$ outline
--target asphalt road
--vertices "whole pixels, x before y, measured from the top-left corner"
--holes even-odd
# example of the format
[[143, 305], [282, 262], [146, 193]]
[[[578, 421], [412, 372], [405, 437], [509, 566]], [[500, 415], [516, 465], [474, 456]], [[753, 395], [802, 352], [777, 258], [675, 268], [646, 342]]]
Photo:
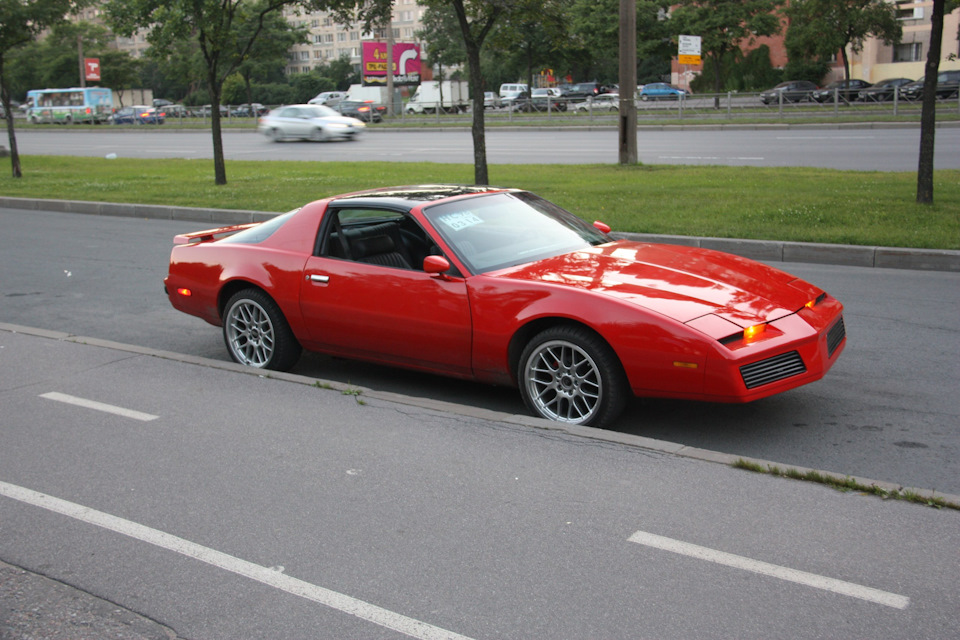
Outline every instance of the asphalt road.
[[[8, 581], [0, 582], [0, 636], [97, 640], [108, 637], [220, 639], [465, 638], [846, 638], [950, 640], [958, 635], [960, 512], [837, 492], [819, 485], [784, 480], [623, 444], [342, 393], [333, 390], [92, 345], [0, 331], [0, 559], [78, 590], [48, 599], [9, 592]], [[92, 594], [105, 612], [55, 618], [66, 634], [37, 634], [38, 622], [89, 600]], [[90, 277], [83, 267], [72, 278]], [[163, 626], [145, 630], [144, 620]]]
[[[960, 494], [960, 402], [955, 389], [960, 375], [960, 274], [798, 264], [775, 265], [826, 288], [846, 305], [847, 350], [823, 381], [750, 405], [719, 405], [660, 400], [636, 400], [615, 427], [620, 431], [728, 453]], [[20, 211], [0, 209], [0, 300], [0, 321], [42, 328], [228, 361], [219, 329], [173, 310], [161, 291], [173, 234], [202, 228], [203, 224]], [[294, 371], [307, 376], [520, 414], [526, 413], [516, 391], [307, 354]]]
[[[649, 164], [722, 165], [767, 167], [774, 166], [799, 166], [857, 170], [917, 171], [920, 128], [795, 127], [787, 128], [773, 126], [741, 130], [716, 130], [697, 128], [682, 130], [640, 130], [638, 134], [639, 161]], [[321, 143], [299, 142], [273, 143], [255, 133], [252, 123], [249, 130], [224, 130], [223, 139], [226, 159], [249, 160], [356, 161], [399, 161], [473, 164], [472, 139], [468, 130], [402, 130], [378, 129], [374, 124], [359, 141]], [[114, 154], [119, 158], [212, 158], [211, 132], [174, 130], [164, 125], [154, 129], [116, 130], [105, 127], [95, 130], [22, 130], [16, 133], [21, 154], [95, 156]], [[486, 131], [488, 162], [495, 164], [554, 163], [578, 164], [618, 162], [617, 131], [611, 128], [534, 130], [523, 128], [507, 130], [491, 128]], [[960, 127], [944, 127], [937, 130], [935, 169], [960, 169]]]

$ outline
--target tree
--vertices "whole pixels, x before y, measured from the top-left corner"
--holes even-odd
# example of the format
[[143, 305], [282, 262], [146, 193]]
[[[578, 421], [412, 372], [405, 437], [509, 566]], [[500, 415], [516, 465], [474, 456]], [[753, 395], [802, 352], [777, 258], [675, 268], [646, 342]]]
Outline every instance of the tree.
[[517, 0], [503, 17], [491, 36], [491, 46], [505, 53], [516, 61], [516, 66], [523, 69], [526, 84], [532, 89], [534, 85], [533, 78], [535, 70], [547, 67], [553, 67], [555, 62], [562, 59], [564, 48], [570, 41], [568, 16], [572, 5], [572, 0]]
[[[270, 77], [272, 71], [283, 68], [286, 64], [289, 50], [295, 45], [308, 41], [308, 31], [302, 26], [295, 27], [279, 13], [272, 13], [265, 17], [261, 34], [255, 40], [248, 54], [239, 65], [238, 71], [243, 79], [246, 95], [245, 103], [254, 103], [251, 86], [254, 79], [265, 79]], [[252, 36], [249, 32], [255, 25], [247, 21], [240, 27], [248, 32], [240, 34], [241, 39]]]
[[936, 99], [937, 79], [942, 48], [942, 36], [944, 16], [947, 10], [952, 11], [960, 5], [956, 0], [934, 0], [931, 18], [931, 29], [930, 46], [925, 67], [921, 121], [920, 150], [918, 164], [918, 181], [916, 201], [921, 204], [933, 204], [933, 197]]
[[[701, 49], [704, 56], [711, 61], [714, 72], [714, 93], [719, 94], [723, 89], [723, 62], [730, 59], [728, 55], [756, 36], [776, 35], [780, 30], [780, 16], [773, 12], [783, 4], [783, 0], [680, 0], [680, 6], [672, 12], [670, 20], [671, 32], [675, 35], [695, 35], [701, 37]], [[719, 95], [715, 99], [715, 108], [719, 108]]]
[[513, 3], [509, 0], [420, 0], [420, 4], [432, 11], [441, 12], [448, 3], [453, 5], [465, 49], [469, 75], [469, 86], [472, 104], [472, 135], [474, 150], [475, 183], [480, 186], [489, 184], [488, 169], [486, 155], [483, 87], [484, 88], [481, 64], [481, 51], [484, 43], [497, 22]]
[[467, 63], [467, 57], [457, 17], [451, 6], [443, 10], [429, 10], [425, 12], [422, 21], [422, 28], [416, 32], [415, 37], [424, 42], [426, 56], [438, 77], [442, 80], [443, 76], [442, 68]]
[[[574, 0], [570, 13], [571, 30], [569, 47], [574, 55], [569, 56], [571, 64], [576, 66], [572, 71], [573, 77], [578, 80], [608, 83], [614, 82], [618, 73], [619, 41], [619, 24], [618, 20], [620, 0]], [[668, 21], [664, 19], [669, 3], [658, 0], [636, 0], [637, 51], [638, 67], [644, 70], [638, 74], [638, 81], [647, 82], [661, 81], [664, 71], [669, 72], [671, 55], [668, 40]]]
[[111, 49], [107, 49], [98, 53], [102, 71], [100, 85], [114, 89], [120, 100], [120, 106], [123, 107], [123, 95], [126, 90], [138, 86], [143, 86], [140, 82], [141, 61], [132, 57], [128, 52]]
[[312, 11], [329, 10], [346, 17], [342, 22], [348, 22], [352, 16], [370, 21], [381, 20], [393, 9], [391, 0], [168, 0], [159, 4], [154, 0], [107, 0], [105, 4], [108, 21], [119, 35], [130, 36], [140, 30], [149, 31], [147, 38], [157, 55], [163, 55], [173, 50], [177, 44], [190, 40], [196, 41], [204, 63], [205, 84], [210, 97], [215, 183], [221, 186], [227, 182], [223, 150], [220, 114], [221, 95], [224, 81], [249, 57], [271, 16], [288, 6], [299, 5]]
[[839, 51], [843, 59], [845, 79], [850, 79], [849, 51], [855, 53], [862, 51], [865, 40], [870, 37], [876, 38], [888, 45], [898, 43], [902, 35], [901, 23], [896, 16], [896, 6], [886, 0], [793, 0], [785, 11], [791, 22], [784, 41], [790, 58], [812, 58], [824, 61], [830, 60]]
[[8, 87], [5, 68], [7, 58], [17, 49], [34, 41], [37, 36], [45, 30], [68, 20], [68, 16], [88, 4], [89, 0], [0, 0], [0, 98], [4, 112], [11, 115], [6, 118], [11, 161], [12, 174], [15, 179], [23, 176], [16, 141], [11, 94]]

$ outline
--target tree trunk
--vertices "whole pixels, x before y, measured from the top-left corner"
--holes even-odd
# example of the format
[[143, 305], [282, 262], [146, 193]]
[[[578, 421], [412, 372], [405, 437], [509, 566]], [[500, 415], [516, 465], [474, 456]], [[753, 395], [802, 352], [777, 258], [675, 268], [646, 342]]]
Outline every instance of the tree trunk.
[[22, 172], [15, 133], [14, 114], [11, 108], [10, 94], [6, 85], [2, 57], [0, 57], [0, 102], [2, 102], [3, 110], [6, 116], [7, 126], [8, 140], [10, 147], [10, 152], [12, 175], [13, 178], [22, 178]]
[[916, 201], [921, 204], [933, 204], [933, 194], [935, 131], [937, 78], [940, 60], [945, 0], [934, 0], [931, 21], [931, 30], [930, 47], [925, 67], [921, 121], [921, 128]]
[[482, 76], [480, 62], [480, 50], [478, 45], [467, 45], [469, 73], [469, 82], [472, 99], [472, 134], [474, 150], [475, 180], [475, 185], [488, 185], [489, 181], [485, 140], [485, 113]]
[[208, 84], [211, 100], [211, 122], [213, 146], [213, 154], [215, 177], [215, 185], [226, 185], [227, 183], [222, 138], [220, 107], [222, 85], [217, 81], [215, 71], [211, 71], [208, 76]]

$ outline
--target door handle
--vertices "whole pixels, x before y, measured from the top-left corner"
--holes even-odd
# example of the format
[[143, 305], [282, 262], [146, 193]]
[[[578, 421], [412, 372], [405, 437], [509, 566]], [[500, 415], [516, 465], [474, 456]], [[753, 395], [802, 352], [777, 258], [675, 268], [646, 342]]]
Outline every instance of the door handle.
[[329, 276], [325, 275], [311, 274], [308, 279], [312, 282], [325, 284], [329, 282]]

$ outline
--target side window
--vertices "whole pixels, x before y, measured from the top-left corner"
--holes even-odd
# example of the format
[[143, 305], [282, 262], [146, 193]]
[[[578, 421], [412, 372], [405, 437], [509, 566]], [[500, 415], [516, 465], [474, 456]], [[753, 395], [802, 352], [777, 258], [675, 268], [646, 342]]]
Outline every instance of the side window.
[[403, 269], [421, 270], [425, 256], [440, 253], [435, 244], [412, 217], [393, 211], [359, 208], [343, 208], [326, 213], [332, 217], [322, 229], [318, 245], [318, 255]]

